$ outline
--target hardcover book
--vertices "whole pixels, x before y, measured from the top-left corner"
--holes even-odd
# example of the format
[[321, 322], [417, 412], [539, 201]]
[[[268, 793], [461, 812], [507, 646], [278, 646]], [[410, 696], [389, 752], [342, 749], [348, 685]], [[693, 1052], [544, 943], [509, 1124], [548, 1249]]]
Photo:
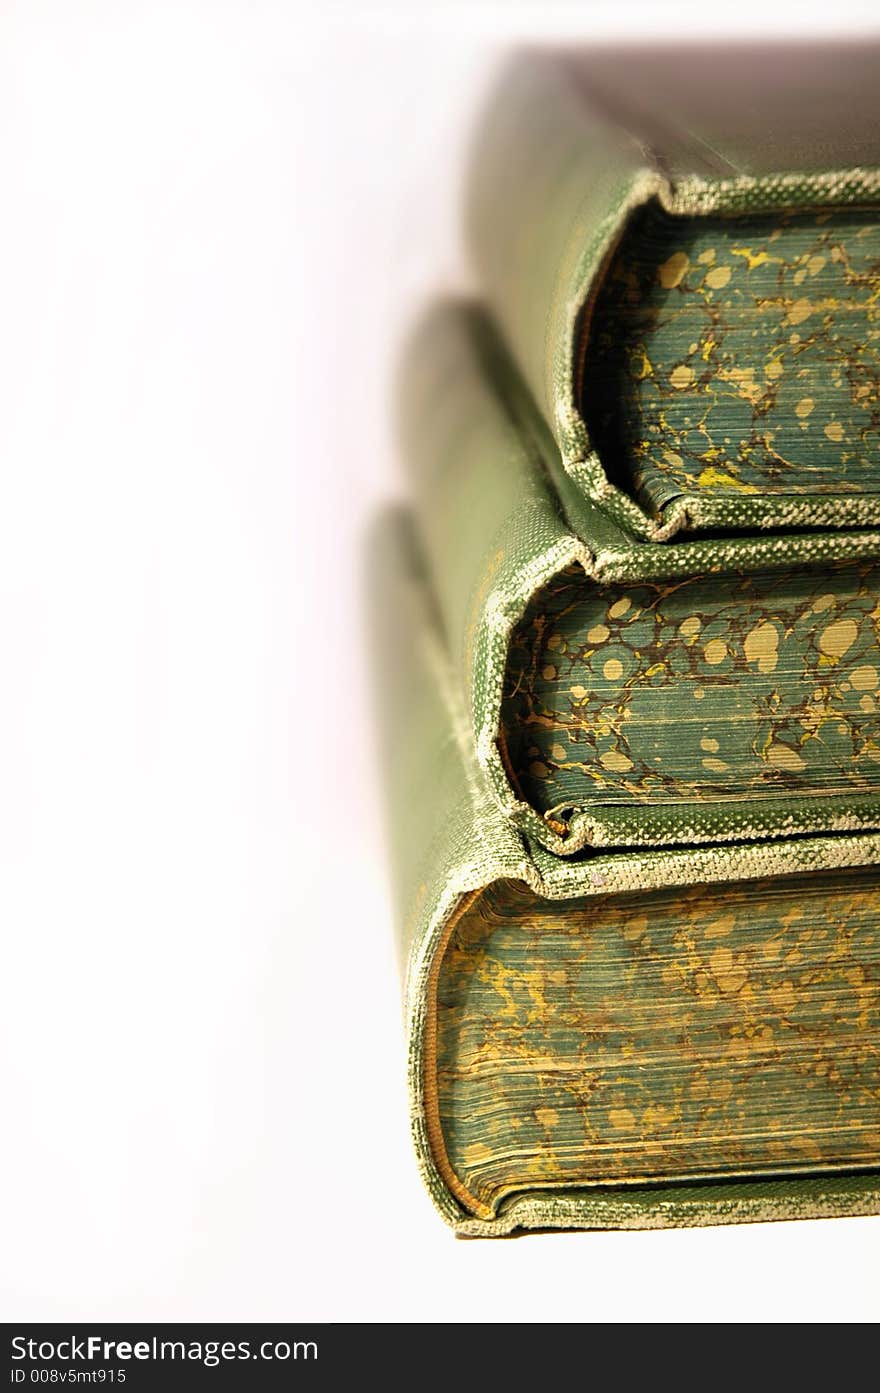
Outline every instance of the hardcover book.
[[876, 43], [859, 45], [750, 50], [666, 49], [527, 55], [504, 71], [478, 137], [469, 198], [471, 239], [481, 284], [518, 367], [555, 436], [564, 469], [575, 486], [633, 533], [659, 542], [689, 532], [877, 525], [880, 520], [880, 65]]
[[590, 848], [719, 843], [880, 828], [880, 604], [880, 529], [803, 530], [647, 541], [575, 486], [547, 427], [486, 317], [473, 307], [445, 304], [428, 315], [405, 356], [403, 452], [431, 584], [465, 704], [476, 761], [486, 777], [485, 796], [531, 838], [557, 854], [573, 855]]
[[386, 518], [374, 537], [372, 597], [406, 1000], [413, 1135], [424, 1179], [442, 1216], [463, 1235], [488, 1236], [535, 1228], [657, 1227], [880, 1212], [880, 940], [877, 833], [789, 837], [716, 846], [609, 852], [565, 859], [552, 856], [513, 826], [488, 795], [409, 519], [399, 513]]

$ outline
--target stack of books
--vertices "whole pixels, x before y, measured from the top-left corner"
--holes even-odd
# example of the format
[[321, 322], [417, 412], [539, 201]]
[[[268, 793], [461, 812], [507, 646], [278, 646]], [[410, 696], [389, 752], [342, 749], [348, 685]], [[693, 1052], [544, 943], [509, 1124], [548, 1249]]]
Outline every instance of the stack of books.
[[403, 368], [402, 448], [411, 499], [380, 522], [373, 545], [374, 600], [406, 994], [413, 1129], [421, 1170], [440, 1213], [461, 1233], [486, 1236], [533, 1228], [649, 1227], [880, 1212], [880, 169], [877, 50], [848, 53], [524, 55], [506, 71], [481, 128], [471, 184], [469, 220], [482, 301], [434, 306], [407, 347]]

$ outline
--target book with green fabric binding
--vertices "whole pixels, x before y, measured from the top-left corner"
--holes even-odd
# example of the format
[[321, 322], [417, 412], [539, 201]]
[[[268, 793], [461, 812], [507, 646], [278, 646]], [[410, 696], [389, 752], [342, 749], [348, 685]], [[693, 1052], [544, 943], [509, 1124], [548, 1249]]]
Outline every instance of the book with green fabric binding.
[[860, 45], [747, 49], [665, 48], [524, 55], [504, 70], [476, 141], [469, 201], [470, 238], [482, 288], [533, 397], [555, 436], [563, 466], [572, 485], [635, 535], [660, 542], [676, 536], [716, 532], [877, 526], [880, 514], [880, 46], [870, 40]]
[[470, 726], [409, 514], [386, 515], [373, 538], [370, 600], [388, 783], [392, 854], [404, 969], [413, 1135], [423, 1176], [441, 1215], [462, 1234], [491, 1237], [524, 1229], [665, 1226], [880, 1213], [880, 934], [878, 930], [880, 835], [847, 833], [557, 858], [529, 840], [497, 807], [474, 756]]
[[486, 777], [485, 796], [524, 832], [555, 854], [574, 855], [586, 848], [712, 843], [880, 828], [880, 529], [728, 534], [656, 542], [644, 539], [575, 486], [551, 433], [484, 313], [471, 306], [437, 305], [415, 334], [404, 359], [402, 450], [432, 586], [465, 706], [477, 763]]

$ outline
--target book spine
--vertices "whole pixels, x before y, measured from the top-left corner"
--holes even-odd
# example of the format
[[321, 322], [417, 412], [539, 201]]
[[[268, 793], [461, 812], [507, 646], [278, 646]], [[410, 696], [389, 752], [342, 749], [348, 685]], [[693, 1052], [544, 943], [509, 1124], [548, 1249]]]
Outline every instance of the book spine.
[[[630, 211], [666, 184], [637, 140], [589, 105], [557, 58], [529, 53], [513, 61], [501, 76], [474, 146], [467, 196], [468, 240], [481, 285], [531, 391], [556, 436], [565, 464], [575, 475], [585, 468], [593, 474], [582, 483], [588, 493], [603, 485], [576, 403], [576, 341], [579, 316]], [[640, 509], [610, 490], [629, 527], [645, 521]]]
[[385, 787], [389, 845], [408, 1046], [408, 1078], [414, 1146], [425, 1183], [445, 1219], [456, 1225], [462, 1212], [436, 1167], [437, 1139], [431, 1136], [424, 1092], [426, 1017], [431, 1007], [431, 979], [448, 926], [464, 898], [501, 877], [538, 883], [537, 874], [521, 837], [485, 797], [469, 746], [470, 740], [431, 602], [410, 514], [393, 508], [380, 516], [371, 533], [368, 557], [369, 642], [373, 659], [375, 703]]
[[419, 948], [419, 939], [441, 904], [462, 892], [488, 884], [497, 875], [520, 874], [528, 862], [526, 874], [535, 875], [522, 840], [489, 799], [473, 761], [472, 740], [432, 603], [411, 515], [401, 508], [384, 513], [372, 531], [369, 553], [369, 609], [377, 710], [389, 814], [389, 836], [398, 918], [401, 925], [400, 960], [405, 968]]
[[469, 308], [444, 303], [425, 320], [409, 347], [401, 386], [402, 456], [409, 480], [417, 528], [455, 675], [469, 717], [472, 741], [503, 812], [537, 834], [541, 820], [528, 827], [529, 811], [510, 784], [497, 747], [499, 709], [510, 635], [536, 589], [574, 560], [589, 565], [588, 549], [572, 530], [534, 439], [522, 429], [498, 376], [504, 370], [500, 348], [483, 316]]

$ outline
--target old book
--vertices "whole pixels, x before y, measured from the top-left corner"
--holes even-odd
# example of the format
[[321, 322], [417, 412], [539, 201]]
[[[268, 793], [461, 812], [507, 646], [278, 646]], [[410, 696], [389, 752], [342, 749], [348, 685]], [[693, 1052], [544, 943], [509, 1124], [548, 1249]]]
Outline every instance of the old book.
[[880, 1212], [880, 836], [867, 833], [557, 858], [523, 837], [489, 798], [473, 753], [469, 727], [408, 516], [387, 516], [373, 539], [374, 642], [387, 770], [392, 849], [404, 971], [413, 1134], [423, 1177], [442, 1216], [462, 1234], [491, 1236], [521, 1229], [671, 1226]]
[[636, 534], [659, 541], [687, 532], [878, 525], [880, 513], [880, 47], [868, 42], [856, 46], [596, 51], [559, 56], [528, 54], [504, 71], [476, 142], [470, 200], [471, 241], [483, 288], [532, 394], [554, 433], [564, 467], [575, 486]]
[[430, 577], [465, 703], [477, 762], [487, 777], [487, 794], [517, 826], [554, 853], [575, 854], [586, 848], [705, 843], [880, 828], [880, 531], [871, 529], [723, 535], [651, 543], [630, 530], [572, 482], [552, 436], [486, 318], [474, 308], [447, 304], [429, 313], [406, 353], [402, 444]]

